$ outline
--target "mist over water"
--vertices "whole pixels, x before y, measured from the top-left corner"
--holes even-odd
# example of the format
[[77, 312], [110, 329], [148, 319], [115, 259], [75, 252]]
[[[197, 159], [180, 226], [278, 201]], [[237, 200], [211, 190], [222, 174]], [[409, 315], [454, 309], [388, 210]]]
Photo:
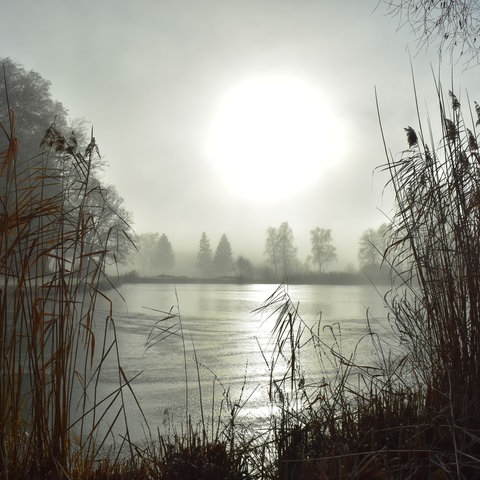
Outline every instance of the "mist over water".
[[[256, 423], [272, 411], [268, 402], [269, 368], [273, 347], [271, 336], [275, 318], [252, 313], [275, 291], [278, 285], [172, 284], [128, 284], [120, 287], [119, 292], [124, 299], [112, 293], [114, 320], [122, 367], [129, 378], [139, 375], [132, 383], [133, 389], [154, 436], [158, 427], [162, 433], [185, 427], [187, 408], [194, 425], [200, 423], [202, 408], [208, 427], [217, 420], [221, 404], [226, 407], [224, 395], [227, 391], [231, 402], [243, 406], [239, 415], [245, 422]], [[384, 338], [392, 338], [392, 347], [396, 342], [386, 318], [386, 313], [381, 296], [370, 286], [343, 286], [295, 285], [287, 288], [293, 302], [299, 302], [299, 313], [306, 324], [317, 329], [325, 343], [336, 346], [346, 358], [354, 351], [360, 339], [367, 334], [367, 308], [372, 329]], [[124, 388], [129, 429], [134, 441], [142, 441], [145, 437], [146, 427], [132, 395]], [[99, 388], [100, 398], [118, 388], [118, 372], [115, 358], [111, 354], [103, 365]], [[307, 381], [318, 382], [334, 374], [333, 370], [321, 372], [316, 352], [301, 351]], [[363, 364], [372, 363], [373, 344], [367, 335], [357, 348], [357, 361]], [[97, 345], [103, 333], [109, 306], [106, 302], [97, 309]], [[176, 312], [180, 310], [181, 326], [177, 317], [162, 321], [169, 311]], [[113, 341], [113, 331], [108, 328], [109, 341]], [[321, 314], [321, 324], [317, 327]], [[322, 327], [331, 325], [332, 329]]]

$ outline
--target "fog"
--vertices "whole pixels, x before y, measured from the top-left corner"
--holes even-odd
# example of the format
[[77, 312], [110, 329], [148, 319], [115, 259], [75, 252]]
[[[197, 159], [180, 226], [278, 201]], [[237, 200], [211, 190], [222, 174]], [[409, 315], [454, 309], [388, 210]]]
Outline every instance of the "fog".
[[[206, 232], [214, 248], [223, 232], [229, 237], [234, 255], [244, 255], [256, 262], [262, 262], [266, 228], [288, 222], [293, 231], [300, 261], [309, 254], [309, 231], [317, 226], [331, 230], [339, 261], [332, 268], [343, 269], [357, 265], [358, 240], [363, 231], [387, 221], [392, 212], [392, 196], [385, 184], [388, 178], [375, 168], [386, 162], [376, 109], [376, 88], [388, 146], [394, 156], [407, 146], [404, 127], [417, 124], [410, 65], [412, 61], [421, 109], [435, 115], [435, 90], [432, 71], [441, 73], [446, 84], [464, 98], [466, 88], [473, 100], [479, 92], [472, 72], [462, 70], [462, 65], [444, 71], [433, 49], [418, 52], [414, 36], [406, 29], [398, 29], [398, 19], [386, 15], [384, 6], [376, 0], [312, 1], [244, 1], [240, 2], [140, 0], [136, 2], [112, 0], [88, 3], [26, 0], [3, 5], [4, 24], [0, 33], [0, 55], [12, 58], [50, 81], [53, 97], [64, 104], [72, 118], [84, 118], [92, 124], [105, 163], [104, 182], [116, 185], [127, 209], [132, 212], [135, 232], [165, 232], [179, 258], [186, 252], [196, 253], [201, 233]], [[234, 192], [208, 157], [207, 139], [210, 126], [227, 91], [244, 79], [262, 75], [289, 75], [306, 80], [329, 104], [320, 114], [329, 117], [318, 127], [319, 137], [330, 122], [337, 125], [336, 134], [320, 137], [325, 150], [315, 160], [321, 166], [304, 185], [287, 184], [265, 198]], [[301, 150], [292, 154], [281, 168], [295, 176]], [[255, 164], [247, 167], [252, 177], [258, 174]], [[258, 113], [251, 111], [252, 122]]]

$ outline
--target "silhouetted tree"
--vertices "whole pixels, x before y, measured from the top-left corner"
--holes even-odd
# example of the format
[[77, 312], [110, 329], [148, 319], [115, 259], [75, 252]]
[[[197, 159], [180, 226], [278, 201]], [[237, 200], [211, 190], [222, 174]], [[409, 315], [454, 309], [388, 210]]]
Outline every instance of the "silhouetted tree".
[[370, 228], [364, 231], [360, 237], [359, 246], [358, 257], [360, 268], [373, 267], [371, 266], [379, 267], [383, 260], [388, 244], [387, 231], [388, 233], [388, 226], [385, 222], [376, 229]]
[[201, 276], [207, 277], [212, 274], [212, 251], [209, 240], [205, 232], [203, 232], [200, 239], [199, 249], [197, 257], [197, 267]]
[[95, 237], [91, 239], [92, 246], [96, 245], [106, 247], [108, 251], [107, 260], [124, 264], [129, 262], [130, 256], [134, 250], [134, 246], [131, 237], [131, 229], [132, 217], [130, 212], [125, 208], [124, 201], [115, 186], [111, 185], [102, 185], [98, 179], [94, 177], [91, 180], [91, 186], [96, 185], [91, 191], [91, 196], [86, 206], [86, 211], [91, 217], [96, 219], [97, 230]]
[[292, 229], [289, 226], [288, 222], [283, 222], [277, 230], [277, 234], [278, 248], [280, 264], [280, 272], [284, 278], [289, 274], [293, 273], [298, 263], [297, 260], [297, 250], [294, 246], [294, 238]]
[[213, 261], [213, 265], [215, 274], [220, 276], [231, 275], [233, 267], [233, 258], [231, 246], [226, 234], [223, 234], [221, 237], [216, 249]]
[[[55, 172], [44, 176], [44, 182], [39, 188], [39, 195], [50, 196], [59, 188], [64, 198], [65, 208], [64, 215], [75, 214], [76, 209], [81, 208], [85, 216], [95, 222], [96, 228], [91, 231], [88, 241], [95, 248], [106, 250], [105, 260], [117, 263], [126, 263], [134, 247], [131, 237], [131, 215], [124, 206], [124, 200], [113, 185], [104, 185], [95, 174], [95, 169], [93, 165], [100, 157], [93, 135], [85, 150], [79, 148], [74, 132], [68, 138], [53, 125], [48, 128], [41, 145], [45, 148], [46, 161], [43, 170]], [[77, 202], [82, 198], [82, 206]]]
[[311, 262], [315, 265], [319, 272], [323, 272], [325, 266], [337, 259], [336, 249], [332, 244], [332, 237], [330, 229], [324, 229], [317, 227], [310, 231], [311, 249]]
[[138, 252], [136, 256], [138, 267], [141, 273], [141, 274], [149, 276], [158, 273], [159, 268], [157, 260], [157, 255], [159, 244], [159, 234], [157, 233], [150, 232], [139, 235], [138, 240]]
[[267, 235], [265, 245], [265, 250], [264, 252], [267, 257], [267, 262], [273, 269], [275, 276], [278, 274], [279, 256], [277, 234], [277, 229], [274, 227], [269, 227], [267, 230]]
[[[0, 123], [8, 134], [14, 133], [17, 140], [16, 144], [15, 175], [17, 179], [17, 184], [23, 187], [31, 186], [28, 195], [31, 206], [37, 202], [49, 202], [54, 203], [68, 191], [71, 191], [72, 184], [67, 186], [57, 171], [53, 155], [49, 148], [40, 148], [40, 144], [50, 124], [56, 120], [60, 126], [66, 127], [66, 111], [60, 103], [52, 100], [50, 92], [50, 83], [45, 80], [36, 72], [28, 72], [19, 64], [8, 58], [0, 59]], [[55, 220], [46, 212], [40, 217], [32, 218], [30, 225], [30, 231], [38, 229], [41, 224], [49, 224]], [[6, 198], [7, 175], [0, 175], [0, 199]], [[43, 273], [49, 270], [49, 266], [44, 255], [42, 269]], [[14, 205], [2, 205], [2, 210], [9, 210]], [[41, 151], [45, 151], [45, 155], [39, 155]], [[12, 202], [14, 196], [8, 196]], [[45, 239], [47, 234], [43, 231]]]
[[243, 280], [248, 279], [253, 277], [254, 271], [252, 263], [246, 258], [240, 255], [235, 261], [233, 265], [234, 272], [238, 279]]
[[283, 222], [278, 228], [270, 227], [267, 230], [267, 235], [265, 247], [265, 253], [267, 257], [267, 260], [272, 267], [276, 276], [280, 275], [284, 278], [288, 275], [294, 272], [298, 264], [296, 254], [297, 256], [297, 250], [294, 246], [294, 242], [293, 231], [289, 226], [288, 222]]
[[0, 109], [0, 122], [6, 127], [9, 123], [7, 104], [14, 114], [14, 126], [19, 141], [18, 158], [22, 160], [26, 158], [31, 159], [41, 152], [40, 145], [49, 126], [54, 123], [59, 130], [66, 131], [68, 124], [67, 111], [61, 103], [52, 99], [50, 89], [51, 83], [43, 78], [40, 74], [34, 71], [27, 71], [23, 66], [9, 58], [1, 58], [0, 63], [2, 78], [0, 84], [0, 99], [3, 108]]
[[[80, 122], [74, 132], [68, 125], [67, 111], [61, 103], [53, 100], [50, 91], [50, 83], [35, 71], [26, 71], [24, 67], [8, 58], [0, 59], [2, 78], [0, 86], [0, 122], [7, 131], [12, 124], [18, 140], [18, 148], [16, 166], [16, 177], [21, 181], [33, 183], [32, 197], [40, 197], [44, 200], [53, 199], [62, 196], [65, 210], [63, 215], [75, 215], [76, 210], [81, 206], [84, 216], [94, 221], [96, 228], [91, 230], [89, 241], [92, 247], [109, 251], [106, 260], [113, 259], [119, 262], [126, 261], [133, 247], [130, 237], [130, 215], [123, 205], [123, 200], [113, 186], [104, 186], [96, 174], [101, 165], [101, 160], [93, 134], [88, 138]], [[0, 178], [0, 197], [5, 189], [5, 176]], [[53, 221], [50, 217], [42, 221]]]
[[162, 234], [158, 242], [158, 261], [160, 269], [160, 273], [169, 273], [172, 271], [175, 264], [175, 257], [173, 249], [171, 244], [168, 238], [165, 234]]

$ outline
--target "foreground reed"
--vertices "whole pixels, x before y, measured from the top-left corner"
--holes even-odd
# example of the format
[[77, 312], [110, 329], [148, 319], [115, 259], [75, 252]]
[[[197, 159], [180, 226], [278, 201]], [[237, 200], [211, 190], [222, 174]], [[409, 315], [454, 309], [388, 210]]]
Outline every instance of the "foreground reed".
[[[278, 412], [255, 447], [248, 451], [249, 461], [260, 479], [371, 479], [480, 478], [480, 385], [479, 381], [480, 249], [480, 156], [476, 128], [480, 123], [480, 107], [476, 103], [465, 119], [458, 98], [449, 91], [449, 107], [438, 85], [441, 139], [436, 145], [430, 120], [430, 146], [425, 140], [421, 119], [418, 133], [411, 127], [406, 128], [408, 147], [397, 160], [387, 154], [387, 163], [380, 168], [388, 172], [396, 201], [396, 210], [388, 233], [389, 245], [383, 256], [390, 268], [392, 287], [384, 297], [392, 332], [396, 334], [399, 348], [396, 354], [391, 353], [389, 344], [372, 330], [367, 317], [365, 337], [358, 342], [370, 341], [377, 356], [368, 364], [358, 363], [355, 352], [345, 356], [336, 340], [328, 344], [325, 339], [332, 327], [304, 322], [284, 287], [278, 288], [259, 310], [273, 310], [275, 348], [273, 356], [266, 361], [271, 372], [270, 397]], [[318, 367], [306, 373], [302, 359], [318, 356]]]
[[[121, 366], [111, 305], [100, 287], [110, 284], [104, 268], [112, 253], [112, 238], [128, 234], [127, 224], [120, 218], [105, 223], [104, 190], [92, 177], [92, 164], [98, 154], [93, 135], [85, 149], [80, 149], [74, 136], [66, 137], [53, 126], [46, 132], [42, 154], [34, 159], [19, 159], [13, 111], [8, 126], [2, 125], [0, 224], [0, 478], [11, 479], [218, 479], [237, 480], [461, 478], [480, 478], [479, 346], [480, 270], [480, 153], [475, 129], [480, 123], [480, 108], [476, 103], [465, 120], [458, 97], [449, 92], [449, 108], [438, 86], [441, 138], [437, 146], [431, 133], [428, 147], [419, 117], [419, 129], [406, 128], [409, 148], [396, 160], [389, 156], [382, 169], [388, 171], [397, 203], [383, 260], [390, 265], [393, 286], [385, 298], [393, 333], [398, 334], [399, 350], [393, 355], [386, 340], [372, 330], [367, 314], [365, 335], [358, 343], [370, 342], [376, 356], [367, 364], [358, 360], [355, 350], [346, 355], [332, 326], [303, 320], [284, 286], [280, 286], [257, 311], [273, 321], [273, 354], [263, 354], [270, 375], [268, 389], [272, 413], [263, 429], [244, 428], [238, 418], [243, 404], [232, 401], [225, 391], [222, 406], [227, 414], [210, 427], [202, 409], [200, 427], [192, 426], [187, 408], [184, 433], [147, 438], [143, 445], [134, 445], [129, 436], [125, 395], [136, 396]], [[102, 398], [98, 388], [106, 357], [114, 356], [118, 371], [118, 386]], [[156, 342], [171, 334], [183, 335], [180, 314], [168, 312], [172, 326], [156, 325], [148, 342]], [[113, 332], [112, 341], [97, 338], [93, 328], [99, 300], [110, 306], [103, 330]], [[202, 385], [198, 374], [200, 398]]]
[[388, 253], [392, 259], [392, 269], [407, 288], [394, 291], [390, 299], [391, 312], [399, 331], [408, 341], [411, 361], [415, 368], [415, 376], [424, 389], [422, 410], [432, 421], [432, 427], [437, 429], [436, 443], [445, 451], [445, 471], [460, 478], [471, 478], [480, 475], [480, 379], [479, 374], [480, 360], [480, 157], [476, 128], [480, 123], [480, 108], [476, 102], [463, 115], [459, 98], [450, 90], [445, 98], [441, 85], [437, 85], [441, 139], [435, 145], [431, 125], [429, 129], [430, 141], [428, 145], [421, 118], [417, 132], [411, 127], [406, 128], [409, 148], [397, 162], [390, 158], [384, 168], [389, 171], [398, 207], [392, 225], [392, 242]]
[[[82, 153], [73, 134], [68, 139], [53, 126], [47, 131], [43, 144], [43, 152], [33, 159], [19, 158], [14, 113], [9, 111], [10, 124], [1, 126], [3, 136], [0, 161], [1, 201], [0, 222], [0, 422], [0, 478], [78, 478], [91, 469], [103, 446], [111, 426], [101, 432], [99, 426], [106, 409], [96, 395], [96, 383], [106, 354], [115, 355], [115, 345], [97, 344], [93, 328], [96, 302], [101, 293], [98, 287], [103, 278], [105, 263], [111, 251], [108, 245], [110, 235], [116, 234], [115, 228], [101, 234], [102, 189], [92, 181], [92, 163], [98, 153], [93, 136]], [[119, 388], [108, 401], [108, 408], [117, 408], [115, 419], [125, 417], [121, 400], [124, 389], [129, 387], [128, 379], [120, 377]], [[110, 313], [106, 327], [111, 328], [113, 320]], [[124, 439], [128, 444], [128, 427]]]
[[[418, 132], [411, 127], [406, 128], [408, 147], [397, 160], [387, 154], [387, 163], [380, 168], [389, 172], [397, 207], [389, 233], [389, 246], [384, 253], [384, 260], [391, 268], [392, 288], [385, 297], [391, 323], [399, 337], [401, 348], [397, 356], [391, 355], [372, 330], [368, 333], [379, 355], [377, 365], [358, 365], [354, 356], [344, 357], [341, 352], [325, 345], [319, 332], [308, 327], [299, 316], [296, 307], [284, 292], [278, 292], [268, 300], [267, 305], [278, 305], [275, 331], [278, 353], [275, 360], [285, 355], [287, 376], [272, 380], [272, 386], [282, 391], [276, 398], [281, 414], [271, 426], [274, 473], [263, 478], [295, 479], [366, 478], [397, 479], [454, 478], [463, 479], [480, 478], [480, 324], [480, 155], [476, 128], [480, 123], [480, 107], [476, 102], [465, 118], [462, 113], [460, 102], [454, 93], [449, 92], [449, 106], [439, 85], [437, 91], [440, 115], [440, 142], [436, 144], [429, 119], [430, 146], [426, 141], [420, 117]], [[327, 381], [317, 379], [308, 385], [297, 361], [309, 342], [320, 352], [328, 354], [335, 364], [335, 377]], [[325, 366], [320, 363], [318, 373], [325, 371]]]

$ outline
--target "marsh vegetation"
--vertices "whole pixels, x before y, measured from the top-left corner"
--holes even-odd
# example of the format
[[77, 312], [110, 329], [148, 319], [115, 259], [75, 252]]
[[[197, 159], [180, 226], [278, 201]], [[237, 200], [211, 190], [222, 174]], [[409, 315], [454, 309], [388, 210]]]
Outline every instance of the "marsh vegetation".
[[[403, 339], [403, 352], [393, 355], [372, 328], [366, 333], [378, 352], [370, 365], [359, 364], [354, 354], [346, 357], [334, 345], [326, 345], [320, 332], [323, 324], [313, 326], [300, 317], [297, 304], [281, 286], [259, 308], [273, 319], [273, 355], [265, 359], [270, 371], [270, 403], [276, 407], [266, 429], [256, 431], [237, 422], [239, 411], [246, 406], [225, 395], [218, 417], [193, 425], [186, 411], [184, 429], [165, 436], [146, 430], [145, 441], [139, 445], [130, 439], [125, 395], [137, 401], [131, 380], [123, 371], [112, 311], [105, 318], [105, 335], [100, 339], [92, 327], [99, 297], [107, 301], [105, 266], [114, 256], [120, 237], [129, 242], [128, 223], [103, 201], [107, 193], [91, 178], [92, 165], [98, 153], [93, 135], [84, 147], [52, 125], [43, 140], [43, 153], [27, 164], [18, 155], [14, 110], [9, 110], [9, 122], [2, 125], [1, 172], [0, 291], [0, 478], [103, 479], [112, 478], [207, 479], [454, 478], [480, 477], [479, 357], [480, 353], [480, 154], [476, 129], [480, 122], [480, 107], [475, 103], [463, 114], [459, 99], [451, 92], [446, 99], [438, 85], [440, 139], [418, 117], [418, 128], [406, 128], [408, 147], [397, 160], [389, 155], [381, 169], [388, 171], [397, 204], [383, 257], [391, 272], [391, 288], [385, 298], [391, 322]], [[115, 359], [118, 384], [111, 394], [101, 398], [97, 389], [106, 357]], [[159, 313], [158, 325], [164, 336], [173, 332], [161, 329], [164, 320], [174, 321], [174, 333], [184, 340], [180, 312], [172, 310], [164, 317]], [[302, 352], [310, 348], [318, 354], [317, 376], [305, 376]], [[325, 381], [325, 368], [336, 372]], [[198, 390], [209, 388], [198, 381]]]

